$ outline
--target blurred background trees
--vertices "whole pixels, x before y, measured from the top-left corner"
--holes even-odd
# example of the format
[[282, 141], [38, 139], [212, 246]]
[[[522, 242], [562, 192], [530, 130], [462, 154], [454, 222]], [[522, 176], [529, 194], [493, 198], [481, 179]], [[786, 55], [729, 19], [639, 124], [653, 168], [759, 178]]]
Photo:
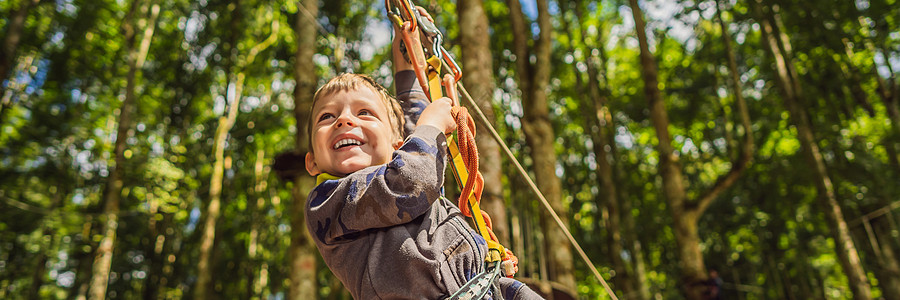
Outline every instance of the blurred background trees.
[[[900, 89], [897, 78], [900, 61], [900, 4], [893, 0], [820, 1], [772, 1], [421, 0], [447, 37], [445, 45], [463, 66], [465, 84], [519, 160], [526, 166], [621, 299], [705, 299], [715, 286], [722, 299], [900, 299], [900, 234], [896, 211], [900, 202]], [[161, 0], [9, 0], [0, 4], [0, 299], [315, 299], [349, 299], [349, 295], [323, 264], [302, 225], [304, 199], [313, 183], [302, 167], [309, 99], [317, 86], [340, 72], [366, 73], [388, 87], [393, 83], [389, 48], [392, 32], [381, 1]], [[554, 289], [586, 299], [606, 298], [604, 290], [543, 215], [543, 209], [484, 131], [479, 132], [488, 187], [485, 200], [501, 238], [521, 258], [519, 277], [538, 289]]]

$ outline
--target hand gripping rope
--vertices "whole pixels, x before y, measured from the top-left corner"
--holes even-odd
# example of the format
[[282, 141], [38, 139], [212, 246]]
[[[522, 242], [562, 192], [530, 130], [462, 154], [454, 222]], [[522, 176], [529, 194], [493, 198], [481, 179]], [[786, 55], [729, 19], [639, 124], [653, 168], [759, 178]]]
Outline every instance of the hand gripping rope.
[[[465, 299], [474, 295], [469, 292], [476, 290], [486, 292], [487, 288], [476, 283], [478, 278], [485, 282], [495, 282], [501, 268], [504, 276], [511, 277], [517, 270], [517, 258], [500, 244], [492, 230], [490, 217], [479, 206], [484, 183], [483, 178], [478, 169], [478, 153], [474, 138], [475, 126], [472, 118], [464, 107], [460, 107], [455, 83], [462, 78], [462, 71], [442, 44], [442, 35], [432, 22], [422, 16], [409, 0], [384, 0], [389, 19], [399, 27], [409, 58], [421, 87], [431, 101], [443, 97], [442, 87], [446, 90], [447, 96], [455, 104], [451, 111], [458, 125], [456, 139], [448, 136], [448, 143], [452, 164], [451, 170], [458, 183], [463, 187], [459, 201], [459, 207], [464, 215], [473, 219], [477, 231], [486, 240], [489, 250], [485, 260], [487, 267], [485, 273], [481, 274], [467, 284], [451, 298]], [[439, 75], [443, 61], [451, 72], [441, 79]], [[493, 274], [490, 279], [480, 276]], [[425, 40], [420, 37], [420, 31]]]

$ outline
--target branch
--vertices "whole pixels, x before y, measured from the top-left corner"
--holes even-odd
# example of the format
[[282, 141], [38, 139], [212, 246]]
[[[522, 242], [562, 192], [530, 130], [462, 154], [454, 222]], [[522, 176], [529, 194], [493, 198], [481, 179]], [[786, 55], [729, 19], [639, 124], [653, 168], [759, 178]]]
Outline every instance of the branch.
[[696, 211], [701, 215], [711, 203], [723, 192], [732, 186], [747, 168], [752, 158], [752, 143], [750, 144], [745, 143], [742, 147], [741, 156], [734, 162], [732, 162], [732, 167], [729, 172], [719, 177], [714, 185], [702, 195], [697, 203]]
[[750, 122], [750, 118], [746, 102], [743, 97], [741, 84], [738, 74], [737, 66], [727, 29], [721, 16], [717, 1], [717, 18], [722, 30], [721, 34], [726, 53], [728, 66], [736, 103], [744, 132], [744, 139], [741, 147], [739, 156], [732, 164], [731, 168], [728, 173], [719, 177], [713, 187], [700, 197], [696, 208], [698, 213], [702, 214], [713, 201], [723, 192], [732, 186], [747, 168], [751, 161], [754, 153], [753, 133]]
[[12, 199], [2, 196], [0, 196], [3, 202], [11, 206], [27, 211], [39, 214], [47, 215], [51, 213], [51, 211], [45, 208], [40, 207]]
[[277, 39], [278, 31], [280, 26], [279, 22], [276, 18], [272, 23], [272, 33], [263, 41], [251, 48], [246, 58], [240, 66], [240, 72], [238, 73], [234, 91], [233, 99], [226, 118], [223, 120], [226, 133], [232, 128], [236, 119], [242, 93], [244, 79], [245, 79], [244, 69], [253, 63], [257, 55], [272, 45]]
[[274, 19], [272, 22], [272, 31], [270, 35], [262, 42], [256, 45], [250, 50], [247, 58], [245, 61], [247, 65], [251, 64], [255, 59], [256, 55], [272, 45], [273, 43], [277, 41], [277, 37], [280, 24], [278, 20]]
[[871, 220], [879, 217], [886, 214], [895, 209], [900, 208], [900, 201], [896, 201], [881, 208], [875, 210], [861, 217], [850, 222], [848, 222], [848, 226], [852, 228], [858, 226], [863, 223], [863, 220]]

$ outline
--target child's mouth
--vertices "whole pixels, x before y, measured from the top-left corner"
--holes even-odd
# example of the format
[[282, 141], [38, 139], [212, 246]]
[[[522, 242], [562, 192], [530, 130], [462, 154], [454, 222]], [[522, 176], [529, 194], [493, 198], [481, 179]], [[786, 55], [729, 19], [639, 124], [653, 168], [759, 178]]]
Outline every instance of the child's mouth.
[[344, 139], [340, 140], [334, 144], [333, 149], [337, 150], [351, 147], [356, 146], [360, 146], [364, 143], [360, 141], [352, 138], [346, 138], [348, 139]]

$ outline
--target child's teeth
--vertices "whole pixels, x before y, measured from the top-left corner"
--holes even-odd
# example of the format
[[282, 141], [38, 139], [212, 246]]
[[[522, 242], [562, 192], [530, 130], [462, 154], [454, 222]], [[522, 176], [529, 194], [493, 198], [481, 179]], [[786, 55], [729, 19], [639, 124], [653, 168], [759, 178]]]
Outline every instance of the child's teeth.
[[356, 145], [360, 145], [361, 143], [353, 139], [344, 139], [339, 141], [334, 145], [334, 149], [340, 148], [340, 147], [351, 144]]

